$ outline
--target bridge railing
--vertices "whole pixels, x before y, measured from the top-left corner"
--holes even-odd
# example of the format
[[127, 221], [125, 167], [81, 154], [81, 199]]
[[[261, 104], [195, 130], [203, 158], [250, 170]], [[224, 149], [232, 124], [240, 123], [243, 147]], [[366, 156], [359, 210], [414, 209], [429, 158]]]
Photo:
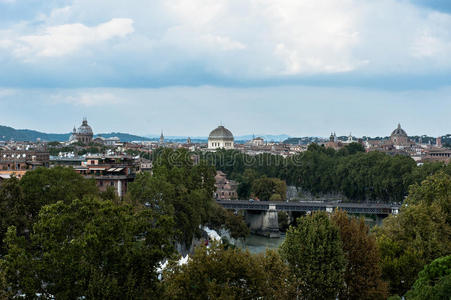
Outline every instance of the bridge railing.
[[301, 212], [316, 211], [332, 211], [337, 208], [342, 209], [348, 213], [359, 214], [371, 214], [386, 215], [397, 212], [399, 210], [399, 206], [394, 206], [390, 204], [380, 204], [358, 203], [337, 203], [333, 204], [329, 203], [295, 202], [280, 202], [258, 201], [253, 202], [236, 200], [217, 200], [217, 203], [227, 209], [244, 210], [263, 211], [268, 210], [270, 205], [275, 207], [277, 211], [297, 211]]

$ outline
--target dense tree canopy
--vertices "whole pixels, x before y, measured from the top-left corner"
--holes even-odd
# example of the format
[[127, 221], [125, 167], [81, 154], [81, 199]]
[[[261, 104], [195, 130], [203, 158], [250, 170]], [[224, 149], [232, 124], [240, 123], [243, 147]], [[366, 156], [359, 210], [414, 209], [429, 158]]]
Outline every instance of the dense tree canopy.
[[366, 299], [370, 300], [375, 299], [385, 299], [387, 296], [387, 284], [381, 280], [380, 256], [378, 247], [374, 236], [369, 234], [369, 227], [365, 224], [363, 219], [358, 219], [349, 216], [343, 211], [335, 211], [331, 217], [332, 223], [336, 225], [338, 228], [346, 261], [346, 265], [344, 273], [344, 284], [339, 293], [339, 299]]
[[406, 299], [411, 300], [420, 300], [424, 299], [437, 300], [448, 300], [451, 296], [451, 254], [450, 256], [442, 257], [435, 260], [424, 268], [419, 274], [418, 278], [411, 289], [406, 295]]
[[253, 181], [251, 190], [253, 195], [259, 199], [265, 201], [281, 201], [286, 199], [286, 192], [287, 188], [285, 182], [279, 179], [275, 178], [270, 178], [262, 177], [264, 178], [257, 179]]
[[311, 144], [305, 152], [285, 158], [281, 156], [273, 155], [267, 153], [254, 156], [248, 155], [236, 150], [222, 150], [212, 153], [199, 153], [201, 160], [205, 161], [227, 174], [232, 179], [239, 181], [238, 194], [241, 199], [245, 199], [250, 196], [253, 182], [263, 177], [278, 178], [285, 181], [288, 185], [292, 185], [315, 195], [339, 193], [354, 201], [376, 200], [390, 202], [401, 202], [408, 193], [408, 187], [412, 184], [420, 182], [430, 175], [439, 171], [444, 171], [451, 175], [451, 166], [446, 166], [441, 163], [426, 163], [421, 166], [417, 166], [414, 160], [407, 156], [399, 155], [392, 156], [381, 152], [376, 151], [365, 153], [361, 144], [353, 143], [338, 151], [315, 144]]
[[215, 189], [215, 170], [212, 166], [202, 163], [194, 165], [191, 155], [184, 149], [173, 150], [164, 148], [160, 153], [155, 161], [153, 175], [146, 173], [139, 174], [136, 179], [129, 187], [129, 193], [127, 197], [134, 205], [141, 205], [174, 217], [179, 241], [184, 242], [187, 246], [191, 244], [193, 237], [200, 234], [199, 225], [212, 225], [216, 228], [224, 226], [231, 231], [231, 235], [236, 238], [246, 236], [249, 232], [241, 217], [228, 213], [213, 200], [213, 193]]
[[288, 264], [299, 283], [298, 287], [301, 295], [301, 299], [336, 299], [344, 284], [344, 271], [346, 266], [346, 262], [338, 229], [330, 220], [328, 215], [322, 211], [309, 216], [298, 218], [298, 227], [290, 227], [286, 234], [286, 238], [281, 247], [280, 252], [282, 257]]
[[173, 222], [170, 217], [157, 214], [150, 210], [142, 210], [135, 213], [131, 206], [114, 204], [108, 200], [103, 200], [93, 197], [85, 197], [68, 203], [61, 201], [43, 207], [40, 213], [29, 242], [23, 237], [16, 235], [16, 227], [10, 227], [6, 239], [9, 252], [2, 267], [14, 293], [20, 292], [33, 299], [37, 292], [47, 298], [52, 296], [58, 299], [78, 298], [97, 299], [138, 299], [149, 298], [157, 294], [159, 285], [156, 269], [159, 262], [172, 253]]
[[451, 219], [450, 215], [451, 199], [451, 176], [441, 172], [429, 177], [420, 184], [416, 184], [411, 187], [409, 195], [400, 211], [399, 215], [392, 215], [385, 219], [382, 228], [376, 228], [378, 243], [381, 250], [383, 278], [389, 282], [391, 293], [402, 295], [412, 286], [416, 279], [419, 271], [427, 264], [435, 259], [451, 253]]
[[[0, 186], [0, 241], [2, 242], [8, 226], [16, 226], [18, 234], [27, 235], [32, 229], [33, 224], [36, 220], [40, 210], [43, 206], [61, 201], [68, 203], [75, 199], [91, 195], [98, 195], [99, 193], [94, 181], [83, 178], [80, 174], [78, 174], [71, 168], [56, 167], [51, 169], [41, 168], [27, 172], [20, 181], [14, 177], [3, 182]], [[5, 253], [3, 248], [0, 253]]]
[[180, 266], [175, 264], [164, 273], [164, 280], [166, 287], [166, 299], [173, 299], [288, 299], [294, 299], [296, 290], [287, 266], [283, 263], [278, 254], [274, 252], [268, 252], [264, 255], [253, 255], [248, 252], [237, 249], [227, 249], [214, 243], [211, 248], [203, 247], [198, 248], [190, 258], [187, 264]]

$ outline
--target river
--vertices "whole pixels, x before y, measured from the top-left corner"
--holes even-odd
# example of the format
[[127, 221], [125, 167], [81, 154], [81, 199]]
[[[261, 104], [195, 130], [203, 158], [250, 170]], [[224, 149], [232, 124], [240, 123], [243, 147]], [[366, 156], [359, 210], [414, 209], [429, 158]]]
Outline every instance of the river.
[[252, 234], [247, 237], [245, 241], [238, 246], [241, 248], [247, 248], [250, 252], [254, 254], [259, 253], [263, 253], [268, 249], [277, 249], [283, 242], [285, 238], [285, 235], [283, 235], [279, 238], [269, 238], [257, 235]]

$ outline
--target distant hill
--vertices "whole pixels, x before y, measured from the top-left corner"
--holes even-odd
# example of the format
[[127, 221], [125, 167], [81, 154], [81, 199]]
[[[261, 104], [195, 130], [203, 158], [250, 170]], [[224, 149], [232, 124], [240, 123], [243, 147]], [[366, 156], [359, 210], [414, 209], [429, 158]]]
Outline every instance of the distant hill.
[[36, 141], [38, 138], [44, 141], [66, 141], [70, 138], [70, 133], [64, 134], [52, 134], [44, 133], [37, 131], [25, 129], [15, 129], [11, 127], [5, 126], [0, 125], [0, 140], [9, 141], [7, 140], [24, 141]]
[[113, 137], [117, 137], [119, 138], [121, 142], [143, 141], [155, 141], [158, 139], [155, 139], [139, 136], [126, 133], [114, 132], [110, 133], [104, 133], [96, 134], [95, 137], [101, 136], [105, 138]]
[[[7, 141], [11, 140], [18, 141], [36, 141], [38, 138], [42, 141], [56, 141], [61, 142], [68, 141], [70, 137], [71, 133], [59, 134], [49, 133], [45, 133], [33, 130], [23, 129], [15, 129], [11, 127], [5, 126], [0, 125], [0, 140]], [[101, 133], [94, 136], [101, 136], [106, 138], [111, 137], [119, 137], [121, 141], [125, 142], [138, 141], [150, 141], [154, 139], [152, 139], [135, 135], [124, 133], [115, 132], [111, 133]]]

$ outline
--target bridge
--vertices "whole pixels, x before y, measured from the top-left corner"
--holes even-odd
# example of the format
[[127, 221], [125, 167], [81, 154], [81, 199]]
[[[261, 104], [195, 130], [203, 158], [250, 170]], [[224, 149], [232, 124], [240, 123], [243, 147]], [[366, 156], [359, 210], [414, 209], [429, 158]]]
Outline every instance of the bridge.
[[330, 202], [310, 201], [292, 202], [272, 201], [274, 202], [266, 201], [254, 201], [254, 202], [239, 200], [217, 200], [217, 203], [227, 209], [253, 211], [267, 211], [272, 207], [278, 211], [290, 211], [303, 212], [322, 211], [331, 212], [335, 209], [338, 208], [352, 214], [358, 214], [381, 215], [397, 214], [400, 207], [400, 205], [368, 203], [350, 203], [342, 202], [336, 203]]
[[248, 226], [253, 232], [270, 237], [279, 237], [280, 235], [278, 224], [278, 211], [295, 212], [307, 212], [320, 211], [333, 212], [334, 209], [341, 209], [351, 214], [360, 214], [375, 215], [377, 224], [381, 222], [382, 218], [392, 214], [397, 214], [400, 207], [399, 205], [372, 203], [355, 203], [308, 201], [292, 202], [272, 201], [260, 201], [226, 200], [217, 200], [218, 204], [225, 208], [238, 211], [241, 210], [245, 211], [245, 219]]

